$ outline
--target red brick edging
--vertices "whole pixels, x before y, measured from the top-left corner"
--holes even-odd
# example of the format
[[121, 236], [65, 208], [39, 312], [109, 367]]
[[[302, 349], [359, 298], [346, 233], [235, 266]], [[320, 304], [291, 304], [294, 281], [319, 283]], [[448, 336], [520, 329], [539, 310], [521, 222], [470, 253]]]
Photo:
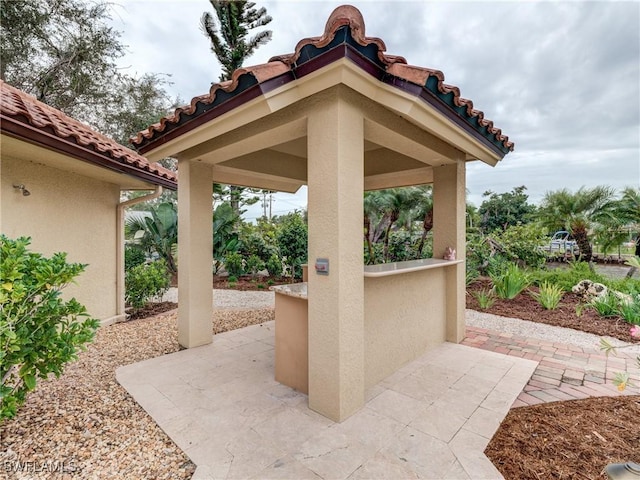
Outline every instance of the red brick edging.
[[[636, 365], [635, 356], [618, 349], [617, 355], [607, 355], [602, 351], [517, 336], [512, 334], [495, 332], [480, 328], [466, 326], [466, 336], [461, 343], [468, 346], [519, 357], [539, 362], [535, 372], [514, 403], [511, 408], [549, 402], [600, 396], [640, 395], [640, 368]], [[612, 383], [616, 373], [627, 371], [630, 376], [630, 384], [622, 392]]]

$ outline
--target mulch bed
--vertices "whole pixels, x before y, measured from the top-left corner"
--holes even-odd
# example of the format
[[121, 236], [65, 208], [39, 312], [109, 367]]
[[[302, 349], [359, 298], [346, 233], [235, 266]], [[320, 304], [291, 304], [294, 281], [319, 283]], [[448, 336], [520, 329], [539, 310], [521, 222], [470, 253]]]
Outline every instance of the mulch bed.
[[178, 308], [178, 304], [173, 302], [150, 302], [144, 307], [140, 309], [135, 310], [130, 313], [128, 319], [129, 321], [134, 320], [143, 319], [155, 316]]
[[607, 478], [602, 469], [609, 463], [640, 462], [640, 396], [605, 397], [550, 403], [512, 409], [504, 420], [484, 452], [506, 479], [584, 479]]
[[640, 339], [632, 337], [630, 333], [630, 324], [619, 317], [604, 318], [599, 316], [595, 310], [588, 308], [583, 310], [580, 316], [576, 313], [578, 306], [583, 303], [580, 297], [570, 292], [565, 293], [558, 308], [553, 310], [545, 310], [536, 299], [531, 296], [530, 291], [537, 292], [537, 287], [531, 287], [511, 300], [498, 299], [489, 309], [481, 309], [473, 293], [491, 287], [490, 281], [486, 279], [481, 279], [468, 286], [467, 290], [466, 303], [467, 308], [501, 316], [526, 320], [578, 330], [600, 336], [610, 336], [631, 343], [640, 343]]

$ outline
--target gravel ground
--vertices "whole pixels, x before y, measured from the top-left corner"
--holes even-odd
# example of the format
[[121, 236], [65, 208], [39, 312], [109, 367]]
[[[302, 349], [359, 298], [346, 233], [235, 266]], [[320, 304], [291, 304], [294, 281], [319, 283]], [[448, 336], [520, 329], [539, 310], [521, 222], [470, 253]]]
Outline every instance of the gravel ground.
[[[239, 291], [227, 289], [214, 289], [213, 304], [214, 308], [225, 309], [252, 309], [269, 308], [274, 306], [274, 292], [270, 291]], [[178, 289], [175, 287], [171, 287], [162, 298], [162, 301], [166, 301], [178, 303]]]

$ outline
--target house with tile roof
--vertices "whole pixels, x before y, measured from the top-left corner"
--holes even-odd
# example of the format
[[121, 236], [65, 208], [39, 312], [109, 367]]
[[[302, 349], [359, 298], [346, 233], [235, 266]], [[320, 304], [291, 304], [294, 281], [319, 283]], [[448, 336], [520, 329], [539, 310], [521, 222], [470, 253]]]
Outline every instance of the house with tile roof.
[[134, 202], [121, 202], [121, 192], [131, 190], [152, 191], [148, 197], [159, 196], [163, 188], [177, 189], [176, 175], [78, 121], [4, 82], [0, 82], [0, 153], [1, 163], [0, 198], [0, 231], [11, 238], [31, 236], [31, 249], [47, 255], [62, 251], [67, 252], [69, 261], [89, 264], [77, 281], [77, 285], [71, 285], [63, 292], [67, 296], [73, 296], [86, 306], [90, 314], [105, 323], [124, 319], [124, 237], [123, 228], [124, 208]]
[[[362, 407], [372, 387], [436, 344], [462, 341], [465, 328], [465, 179], [467, 162], [479, 160], [494, 167], [515, 145], [455, 87], [445, 83], [442, 71], [406, 64], [405, 58], [387, 54], [383, 40], [366, 36], [363, 16], [354, 6], [344, 5], [333, 10], [321, 36], [300, 39], [293, 53], [272, 58], [267, 64], [239, 68], [228, 81], [213, 85], [209, 91], [137, 135], [131, 142], [152, 161], [171, 155], [179, 160], [179, 262], [181, 271], [178, 340], [187, 349], [212, 342], [211, 327], [212, 294], [210, 282], [212, 254], [211, 199], [213, 182], [293, 192], [306, 183], [308, 187], [309, 275], [307, 287], [295, 293], [306, 300], [306, 333], [293, 343], [305, 342], [298, 369], [307, 376], [309, 408], [340, 422]], [[434, 204], [433, 258], [415, 262], [368, 266], [363, 265], [362, 236], [363, 191], [432, 183]], [[276, 292], [276, 377], [282, 334]]]

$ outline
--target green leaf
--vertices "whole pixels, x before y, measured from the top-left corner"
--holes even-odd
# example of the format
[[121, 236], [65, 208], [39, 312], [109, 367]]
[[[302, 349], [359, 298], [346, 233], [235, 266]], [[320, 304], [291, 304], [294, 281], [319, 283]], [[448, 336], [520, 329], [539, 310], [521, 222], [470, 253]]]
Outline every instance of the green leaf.
[[23, 380], [28, 390], [32, 390], [35, 389], [36, 383], [36, 379], [34, 375], [30, 374], [26, 374], [23, 378]]

